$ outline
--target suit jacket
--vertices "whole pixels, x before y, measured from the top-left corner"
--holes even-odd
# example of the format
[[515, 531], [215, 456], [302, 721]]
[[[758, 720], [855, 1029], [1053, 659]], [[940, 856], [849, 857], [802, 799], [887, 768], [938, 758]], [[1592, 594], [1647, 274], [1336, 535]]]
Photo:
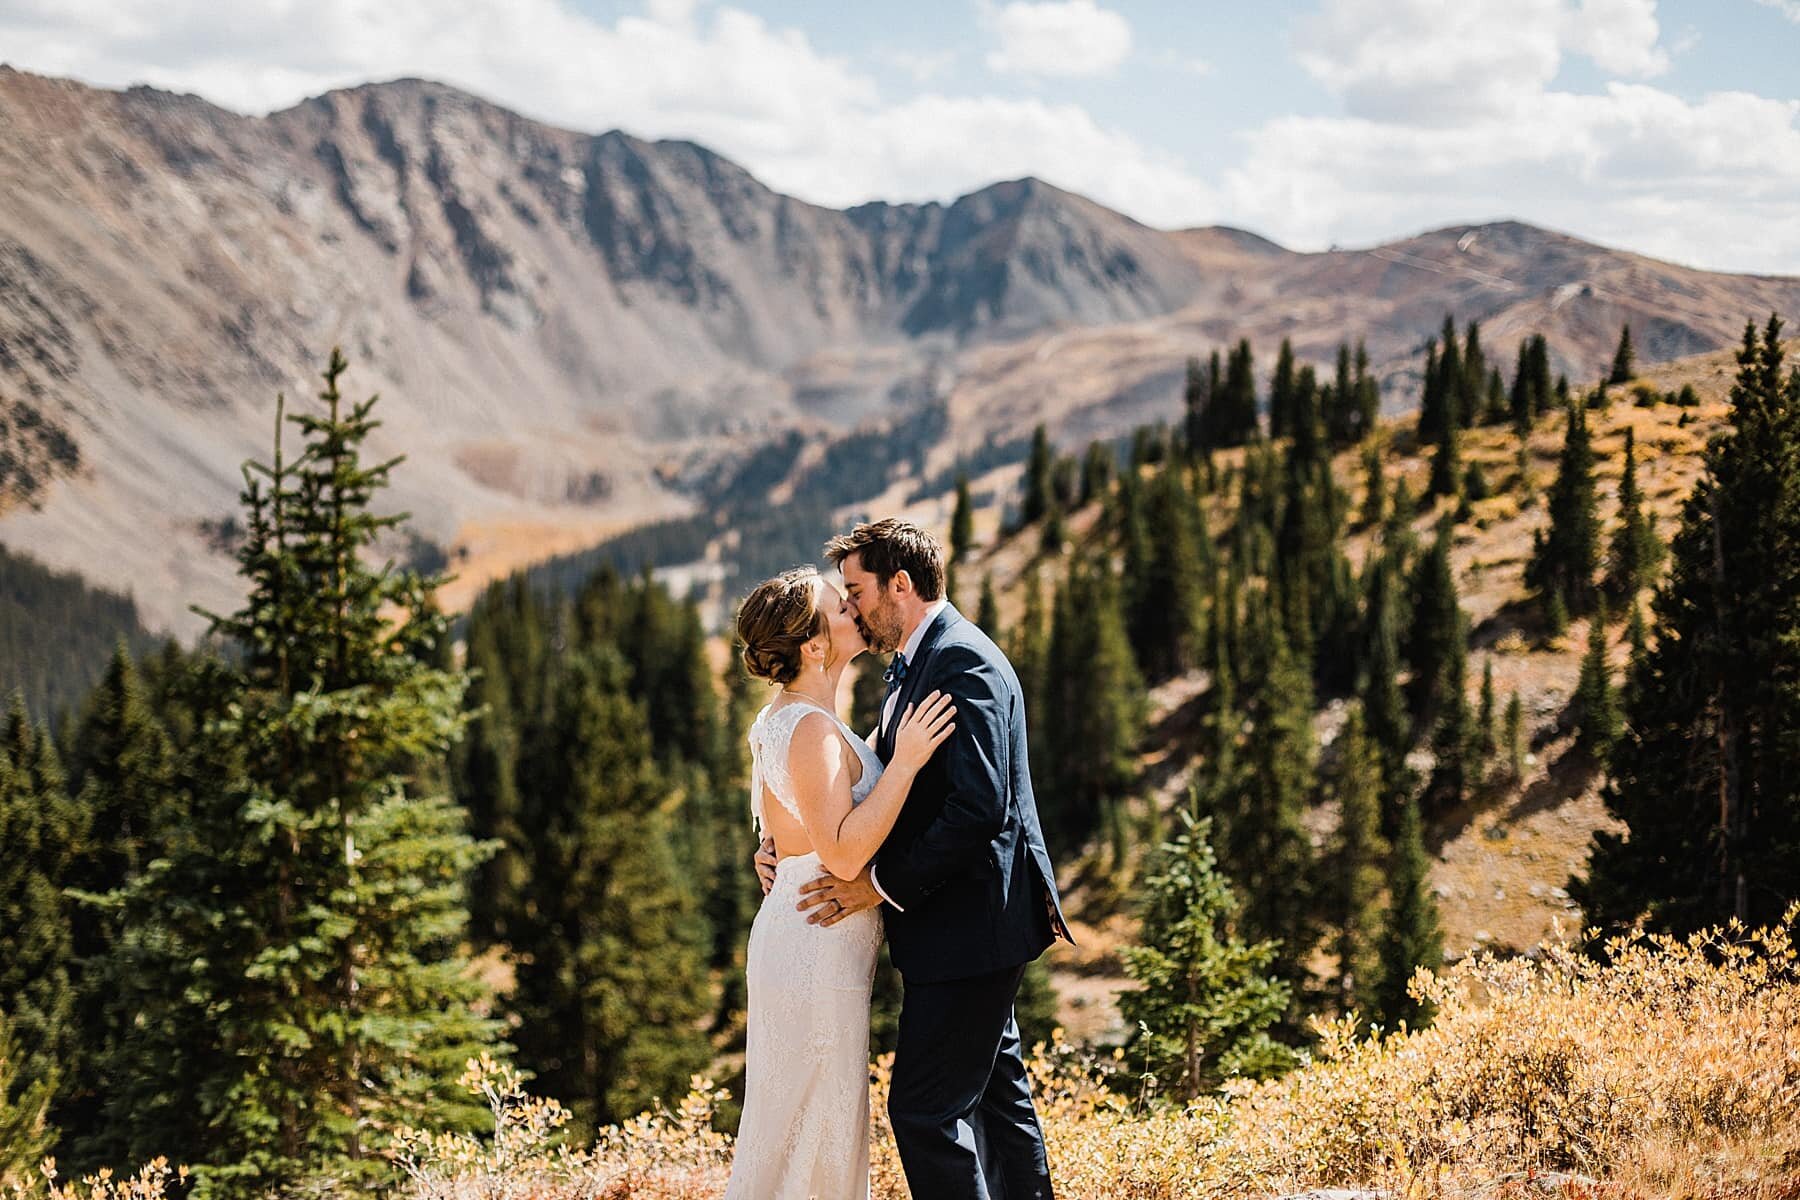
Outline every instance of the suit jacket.
[[877, 877], [892, 903], [883, 907], [892, 961], [904, 977], [921, 984], [970, 977], [1035, 960], [1066, 926], [1031, 787], [1024, 702], [1016, 672], [991, 638], [949, 605], [928, 626], [900, 689], [889, 726], [877, 739], [877, 753], [885, 764], [893, 758], [895, 727], [906, 707], [937, 689], [954, 697], [956, 731], [918, 773], [896, 824], [874, 858]]

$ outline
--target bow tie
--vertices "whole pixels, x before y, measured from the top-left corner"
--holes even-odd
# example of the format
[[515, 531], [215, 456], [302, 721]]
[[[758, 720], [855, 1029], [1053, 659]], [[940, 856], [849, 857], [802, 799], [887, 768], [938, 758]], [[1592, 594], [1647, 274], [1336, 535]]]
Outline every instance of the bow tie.
[[883, 679], [889, 690], [895, 689], [905, 680], [908, 670], [908, 664], [904, 653], [896, 653], [884, 673]]

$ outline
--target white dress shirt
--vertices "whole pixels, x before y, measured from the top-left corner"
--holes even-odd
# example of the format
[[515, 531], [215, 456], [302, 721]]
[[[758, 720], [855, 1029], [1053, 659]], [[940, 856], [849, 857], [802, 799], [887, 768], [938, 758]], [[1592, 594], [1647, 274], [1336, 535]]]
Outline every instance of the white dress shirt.
[[[926, 631], [949, 602], [945, 597], [928, 604], [923, 616], [913, 630], [901, 652], [907, 663], [909, 672], [915, 667], [915, 656]], [[885, 732], [890, 725], [901, 688], [896, 687], [885, 698], [878, 731]], [[899, 911], [904, 911], [880, 886], [873, 866], [871, 865], [871, 883], [882, 899]]]

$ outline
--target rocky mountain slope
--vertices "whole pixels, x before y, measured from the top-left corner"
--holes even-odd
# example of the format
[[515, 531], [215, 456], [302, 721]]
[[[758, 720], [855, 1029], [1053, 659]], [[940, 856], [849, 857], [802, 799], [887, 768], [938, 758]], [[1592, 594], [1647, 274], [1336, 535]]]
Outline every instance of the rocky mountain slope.
[[1299, 255], [1235, 229], [1161, 232], [1033, 179], [998, 184], [948, 204], [870, 204], [835, 212], [780, 195], [702, 146], [554, 129], [452, 88], [411, 79], [334, 92], [260, 119], [148, 88], [111, 91], [0, 69], [0, 543], [133, 594], [149, 622], [187, 635], [200, 627], [186, 603], [228, 608], [236, 597], [230, 548], [241, 461], [268, 453], [276, 392], [305, 404], [333, 343], [350, 355], [352, 394], [383, 393], [375, 450], [407, 453], [393, 493], [423, 542], [395, 544], [395, 555], [447, 560], [471, 583], [529, 560], [697, 506], [697, 481], [792, 430], [846, 432], [948, 405], [932, 468], [1046, 418], [1066, 440], [1122, 430], [1167, 403], [1185, 357], [1244, 335], [1266, 350], [1289, 333], [1303, 355], [1324, 359], [1341, 337], [1366, 337], [1400, 407], [1417, 347], [1449, 310], [1482, 320], [1500, 346], [1519, 328], [1544, 328], [1560, 366], [1589, 375], [1629, 318], [1645, 361], [1728, 344], [1745, 316], [1800, 309], [1800, 280], [1712, 276], [1516, 225], [1448, 230], [1373, 250]]

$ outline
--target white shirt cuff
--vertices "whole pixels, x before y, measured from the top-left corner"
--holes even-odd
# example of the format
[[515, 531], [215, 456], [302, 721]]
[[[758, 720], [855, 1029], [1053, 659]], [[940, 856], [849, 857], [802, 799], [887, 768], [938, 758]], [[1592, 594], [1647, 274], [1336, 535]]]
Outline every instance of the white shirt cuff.
[[904, 912], [903, 908], [899, 905], [881, 888], [874, 867], [870, 868], [870, 880], [871, 884], [885, 902], [896, 909], [894, 910]]

